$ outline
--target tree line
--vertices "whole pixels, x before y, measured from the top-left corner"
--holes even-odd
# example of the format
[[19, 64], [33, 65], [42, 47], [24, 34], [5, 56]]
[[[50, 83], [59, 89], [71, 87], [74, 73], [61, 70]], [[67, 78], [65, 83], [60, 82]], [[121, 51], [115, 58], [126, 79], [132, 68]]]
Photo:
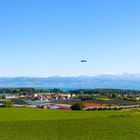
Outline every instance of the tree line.
[[25, 94], [39, 93], [49, 92], [50, 93], [62, 93], [64, 92], [59, 89], [42, 89], [28, 88], [0, 88], [0, 94], [23, 94], [27, 95]]
[[102, 95], [115, 94], [131, 94], [135, 95], [136, 94], [140, 94], [140, 90], [129, 90], [115, 89], [80, 89], [78, 90], [73, 90], [69, 91], [70, 93], [79, 94], [98, 94]]
[[0, 94], [13, 94], [11, 93], [16, 94], [16, 93], [19, 94], [25, 94], [40, 93], [48, 92], [51, 93], [63, 93], [78, 94], [98, 94], [103, 95], [118, 94], [134, 94], [132, 95], [140, 94], [140, 90], [130, 90], [114, 89], [83, 89], [75, 90], [63, 91], [60, 89], [55, 88], [53, 89], [44, 89], [28, 88], [0, 88]]

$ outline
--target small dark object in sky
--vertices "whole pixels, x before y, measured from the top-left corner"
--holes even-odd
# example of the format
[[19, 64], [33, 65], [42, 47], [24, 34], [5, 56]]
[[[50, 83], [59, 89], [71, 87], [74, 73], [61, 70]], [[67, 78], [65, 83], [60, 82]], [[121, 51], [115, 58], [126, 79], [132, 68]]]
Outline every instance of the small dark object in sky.
[[81, 62], [87, 62], [87, 60], [81, 60]]

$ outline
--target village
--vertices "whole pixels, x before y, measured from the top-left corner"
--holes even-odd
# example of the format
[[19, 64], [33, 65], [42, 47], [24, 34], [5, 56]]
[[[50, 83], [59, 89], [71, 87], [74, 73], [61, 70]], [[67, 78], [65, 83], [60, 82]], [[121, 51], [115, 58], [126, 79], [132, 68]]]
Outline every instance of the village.
[[112, 110], [110, 109], [118, 110], [128, 108], [134, 108], [139, 107], [139, 104], [140, 94], [112, 94], [112, 96], [107, 94], [99, 94], [95, 93], [89, 94], [77, 94], [74, 92], [66, 93], [62, 92], [42, 92], [36, 93], [37, 92], [29, 94], [9, 93], [1, 94], [0, 97], [0, 106], [3, 107], [7, 102], [11, 103], [13, 107], [19, 107], [17, 108], [23, 107], [49, 109], [54, 109], [71, 110], [72, 105], [76, 103], [82, 103], [84, 107], [83, 106], [82, 110]]

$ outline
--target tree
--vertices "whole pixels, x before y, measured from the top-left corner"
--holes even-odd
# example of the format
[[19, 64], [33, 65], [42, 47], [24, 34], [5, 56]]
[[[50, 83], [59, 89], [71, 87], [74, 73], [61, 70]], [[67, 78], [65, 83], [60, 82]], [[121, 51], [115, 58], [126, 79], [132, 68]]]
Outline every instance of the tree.
[[85, 107], [83, 103], [77, 102], [78, 103], [73, 103], [71, 107], [72, 110], [83, 110]]
[[113, 93], [112, 96], [112, 98], [117, 98], [119, 96], [115, 93]]

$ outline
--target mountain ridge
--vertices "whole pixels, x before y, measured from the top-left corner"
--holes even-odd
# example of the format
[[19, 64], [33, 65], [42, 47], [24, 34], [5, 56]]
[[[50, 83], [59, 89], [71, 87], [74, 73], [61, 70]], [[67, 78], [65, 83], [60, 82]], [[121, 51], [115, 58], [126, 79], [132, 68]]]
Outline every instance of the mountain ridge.
[[105, 74], [93, 76], [89, 76], [65, 77], [58, 76], [48, 77], [44, 78], [46, 77], [0, 77], [0, 88], [15, 87], [25, 87], [44, 88], [81, 88], [86, 88], [90, 89], [99, 88], [108, 88], [131, 89], [140, 89], [140, 74], [128, 74], [124, 73], [126, 74], [117, 75], [109, 74]]

